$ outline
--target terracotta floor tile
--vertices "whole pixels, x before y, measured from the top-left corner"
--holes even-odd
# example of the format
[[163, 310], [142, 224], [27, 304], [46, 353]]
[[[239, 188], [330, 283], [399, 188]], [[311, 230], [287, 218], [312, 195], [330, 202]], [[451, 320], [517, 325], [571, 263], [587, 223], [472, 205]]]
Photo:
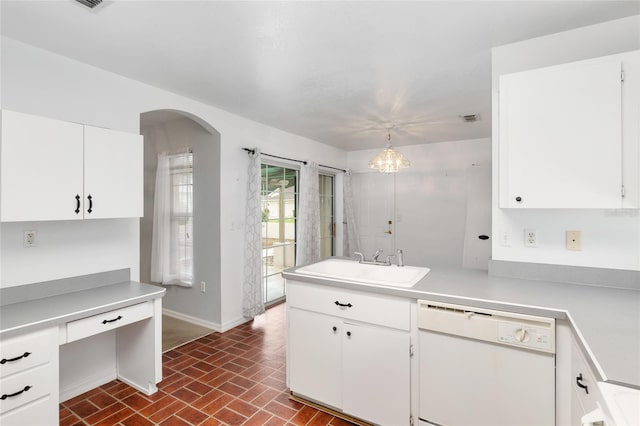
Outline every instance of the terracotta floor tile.
[[154, 423], [137, 413], [136, 413], [131, 416], [121, 421], [122, 426], [152, 426], [155, 424]]
[[198, 425], [206, 420], [209, 416], [201, 411], [190, 406], [188, 406], [176, 413], [177, 416], [193, 425]]
[[212, 416], [213, 417], [228, 425], [241, 425], [247, 418], [227, 408], [223, 408]]
[[289, 399], [286, 387], [286, 339], [285, 304], [269, 309], [266, 314], [224, 333], [213, 333], [163, 354], [163, 381], [158, 385], [159, 391], [151, 395], [146, 395], [116, 379], [59, 405], [60, 426], [114, 425], [123, 426], [179, 425], [218, 426], [260, 425], [279, 426], [285, 425], [344, 426], [352, 424]]

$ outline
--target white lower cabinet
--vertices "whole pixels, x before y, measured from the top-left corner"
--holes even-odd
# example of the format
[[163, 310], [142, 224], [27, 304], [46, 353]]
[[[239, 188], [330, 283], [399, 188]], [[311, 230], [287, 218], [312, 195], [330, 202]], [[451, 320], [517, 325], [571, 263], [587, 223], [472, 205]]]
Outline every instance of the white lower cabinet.
[[50, 424], [58, 419], [58, 375], [57, 326], [48, 329], [0, 340], [0, 424], [4, 426], [25, 425], [41, 425]]
[[[332, 288], [288, 281], [287, 285], [288, 323], [288, 383], [291, 391], [296, 395], [369, 422], [382, 425], [409, 425], [411, 416], [410, 377], [410, 358], [411, 340], [410, 301], [390, 296], [380, 296], [336, 288]], [[393, 309], [389, 314], [390, 321], [401, 329], [385, 325], [386, 312], [378, 310], [378, 302], [387, 297]], [[363, 318], [370, 318], [374, 313], [367, 306], [368, 301], [376, 310], [376, 325], [359, 320], [357, 312], [361, 312]]]
[[597, 383], [596, 376], [589, 365], [575, 336], [572, 336], [572, 345], [571, 349], [572, 353], [571, 366], [571, 385], [572, 389], [571, 398], [571, 426], [582, 426], [582, 417], [603, 406], [602, 399]]

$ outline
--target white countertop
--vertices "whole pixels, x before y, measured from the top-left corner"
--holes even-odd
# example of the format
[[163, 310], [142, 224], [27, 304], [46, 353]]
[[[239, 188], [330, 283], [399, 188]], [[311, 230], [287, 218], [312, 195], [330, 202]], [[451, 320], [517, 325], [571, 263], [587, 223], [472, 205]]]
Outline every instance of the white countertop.
[[582, 342], [599, 374], [601, 380], [626, 385], [640, 389], [640, 291], [634, 290], [488, 276], [487, 271], [459, 269], [433, 269], [419, 282], [411, 288], [398, 288], [314, 278], [296, 273], [294, 268], [283, 273], [285, 278], [308, 282], [411, 298], [445, 302], [568, 320]]
[[166, 290], [164, 288], [148, 284], [128, 281], [51, 296], [3, 305], [0, 309], [0, 338], [31, 331], [102, 313], [129, 305], [154, 299], [163, 296]]

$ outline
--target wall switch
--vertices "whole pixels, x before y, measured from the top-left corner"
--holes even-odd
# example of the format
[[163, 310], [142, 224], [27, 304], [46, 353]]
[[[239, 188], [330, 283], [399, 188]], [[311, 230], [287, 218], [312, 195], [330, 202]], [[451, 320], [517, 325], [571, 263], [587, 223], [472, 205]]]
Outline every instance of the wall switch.
[[524, 232], [524, 246], [527, 247], [537, 247], [537, 237], [536, 230], [532, 229], [525, 229]]
[[500, 234], [499, 236], [500, 240], [500, 246], [509, 247], [511, 246], [511, 236], [509, 231], [505, 230], [503, 230]]
[[566, 231], [566, 250], [581, 251], [581, 231]]
[[201, 281], [200, 284], [200, 291], [204, 293], [206, 292], [206, 283], [205, 281]]
[[36, 247], [37, 245], [37, 231], [35, 230], [24, 230], [23, 233], [23, 247], [25, 248]]

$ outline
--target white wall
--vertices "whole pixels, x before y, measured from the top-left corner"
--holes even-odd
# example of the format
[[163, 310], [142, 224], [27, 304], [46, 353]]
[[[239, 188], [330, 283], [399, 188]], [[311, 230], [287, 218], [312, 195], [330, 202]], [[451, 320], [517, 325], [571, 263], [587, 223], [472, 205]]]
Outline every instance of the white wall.
[[[640, 49], [640, 16], [635, 16], [495, 48], [492, 52], [493, 149], [493, 189], [492, 216], [494, 236], [506, 231], [511, 234], [511, 247], [500, 246], [499, 238], [494, 238], [492, 248], [492, 259], [500, 260], [635, 270], [640, 270], [640, 212], [636, 210], [608, 210], [588, 209], [584, 210], [550, 209], [498, 209], [499, 196], [498, 151], [498, 77], [503, 74]], [[565, 246], [565, 230], [582, 230], [582, 251], [566, 251]], [[524, 248], [524, 229], [537, 229], [538, 248]]]
[[[345, 168], [345, 152], [341, 150], [237, 116], [216, 108], [25, 44], [3, 36], [1, 42], [1, 107], [33, 114], [138, 133], [141, 113], [162, 109], [185, 111], [207, 123], [221, 133], [221, 224], [221, 328], [227, 328], [241, 321], [241, 289], [243, 265], [243, 236], [247, 155], [240, 147], [259, 147], [264, 152], [282, 156], [313, 160], [320, 163]], [[15, 238], [22, 228], [21, 224], [2, 224], [2, 249], [0, 253], [2, 265], [2, 285], [20, 284], [127, 267], [132, 268], [132, 280], [139, 277], [139, 220], [124, 220], [110, 225], [51, 223], [39, 236], [49, 239], [51, 244], [38, 247], [38, 262], [53, 258], [41, 269], [41, 263], [31, 263], [29, 256]], [[101, 244], [106, 241], [112, 246], [98, 257], [90, 249]], [[115, 233], [124, 237], [111, 241], [109, 227], [121, 227]], [[59, 230], [64, 227], [68, 231], [62, 235]]]
[[[479, 233], [490, 235], [490, 194], [491, 140], [482, 139], [397, 147], [411, 162], [411, 167], [394, 174], [387, 174], [371, 171], [367, 162], [381, 150], [362, 150], [348, 153], [348, 165], [353, 171], [354, 205], [362, 250], [369, 259], [376, 248], [383, 248], [385, 254], [394, 254], [396, 249], [403, 249], [406, 264], [430, 267], [470, 267], [486, 269], [490, 250], [490, 241], [476, 243]], [[485, 223], [482, 231], [468, 228], [468, 211]], [[482, 192], [483, 198], [469, 196], [470, 189]], [[463, 262], [465, 247], [469, 250], [468, 257], [474, 261]], [[391, 235], [384, 232], [389, 229], [388, 220], [392, 220]], [[483, 174], [476, 174], [478, 167], [488, 171]], [[469, 183], [470, 176], [477, 180]]]

